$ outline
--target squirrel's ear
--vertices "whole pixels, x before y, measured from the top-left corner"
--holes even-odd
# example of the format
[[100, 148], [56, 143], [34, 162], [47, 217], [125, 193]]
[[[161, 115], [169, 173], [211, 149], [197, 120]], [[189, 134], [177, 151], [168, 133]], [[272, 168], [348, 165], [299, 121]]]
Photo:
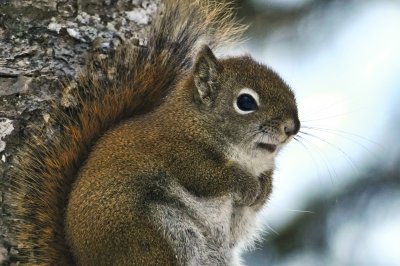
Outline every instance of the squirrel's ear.
[[202, 48], [197, 55], [194, 67], [193, 75], [194, 79], [195, 86], [197, 90], [198, 95], [197, 95], [201, 102], [207, 105], [211, 105], [215, 96], [215, 83], [221, 67], [217, 59], [209, 47], [206, 45], [202, 47]]

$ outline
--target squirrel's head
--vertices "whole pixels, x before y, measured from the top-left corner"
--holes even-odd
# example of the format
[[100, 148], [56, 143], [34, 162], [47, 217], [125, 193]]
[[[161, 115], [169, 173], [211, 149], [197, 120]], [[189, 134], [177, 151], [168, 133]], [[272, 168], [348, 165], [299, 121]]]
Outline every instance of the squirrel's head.
[[267, 67], [256, 62], [249, 57], [240, 57], [218, 60], [208, 46], [204, 46], [197, 55], [193, 71], [194, 89], [193, 93], [196, 104], [207, 120], [215, 120], [213, 132], [221, 133], [229, 145], [243, 153], [271, 157], [298, 132], [300, 125], [296, 103], [294, 95], [290, 89], [276, 73]]

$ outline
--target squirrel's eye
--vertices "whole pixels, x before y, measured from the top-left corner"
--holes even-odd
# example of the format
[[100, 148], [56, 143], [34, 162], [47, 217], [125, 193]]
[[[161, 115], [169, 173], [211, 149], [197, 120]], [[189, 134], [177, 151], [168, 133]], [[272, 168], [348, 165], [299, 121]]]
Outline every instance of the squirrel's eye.
[[239, 95], [237, 99], [237, 107], [242, 111], [248, 112], [249, 111], [254, 111], [258, 109], [258, 106], [256, 100], [249, 94], [246, 93]]
[[235, 99], [233, 103], [235, 111], [242, 115], [245, 115], [254, 112], [259, 109], [260, 103], [260, 98], [257, 92], [250, 88], [243, 88]]

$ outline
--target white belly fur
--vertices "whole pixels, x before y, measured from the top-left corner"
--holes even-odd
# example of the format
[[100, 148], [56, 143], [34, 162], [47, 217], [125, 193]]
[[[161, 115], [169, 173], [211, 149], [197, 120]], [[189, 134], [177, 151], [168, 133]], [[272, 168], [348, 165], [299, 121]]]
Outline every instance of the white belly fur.
[[155, 205], [154, 210], [156, 223], [160, 226], [160, 231], [175, 250], [179, 262], [186, 265], [242, 265], [240, 258], [240, 253], [244, 250], [253, 246], [261, 232], [261, 224], [258, 220], [255, 211], [249, 207], [234, 207], [232, 199], [228, 196], [220, 198], [206, 199], [196, 197], [187, 192], [184, 188], [175, 184], [170, 189], [171, 194], [175, 197], [183, 204], [184, 208], [179, 208], [167, 205]]

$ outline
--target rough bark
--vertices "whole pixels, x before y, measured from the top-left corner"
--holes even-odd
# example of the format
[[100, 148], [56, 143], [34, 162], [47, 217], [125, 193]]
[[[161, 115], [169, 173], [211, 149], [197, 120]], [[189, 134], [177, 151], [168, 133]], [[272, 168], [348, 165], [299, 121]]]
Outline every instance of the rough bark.
[[11, 178], [7, 175], [13, 155], [23, 143], [33, 126], [47, 130], [49, 139], [54, 132], [49, 122], [52, 115], [49, 111], [49, 104], [53, 101], [64, 106], [69, 106], [68, 92], [64, 88], [65, 83], [71, 83], [70, 87], [74, 86], [73, 81], [80, 69], [84, 66], [87, 53], [91, 51], [95, 51], [105, 56], [122, 42], [130, 41], [139, 46], [145, 45], [146, 31], [159, 1], [133, 0], [43, 0], [38, 1], [16, 0], [0, 0], [0, 189], [0, 264], [7, 265], [11, 263], [10, 259], [17, 250], [7, 239], [7, 228], [4, 222], [9, 215], [3, 201], [4, 195], [7, 191], [5, 184]]

